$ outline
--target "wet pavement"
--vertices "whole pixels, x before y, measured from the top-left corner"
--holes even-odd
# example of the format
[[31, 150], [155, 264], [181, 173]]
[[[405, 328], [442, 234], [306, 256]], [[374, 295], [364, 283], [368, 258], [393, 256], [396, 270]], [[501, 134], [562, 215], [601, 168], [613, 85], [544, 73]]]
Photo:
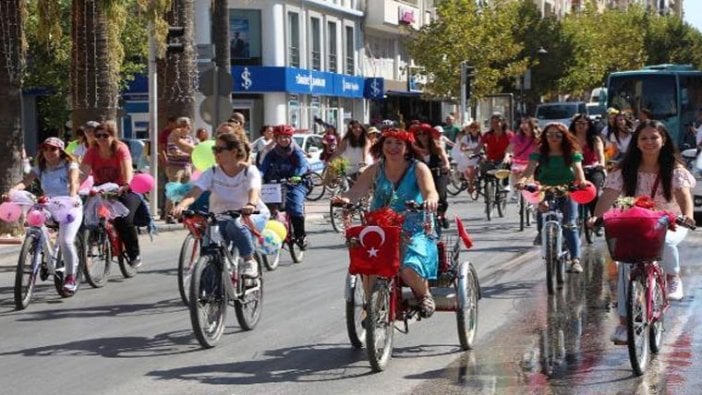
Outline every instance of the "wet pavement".
[[[702, 394], [702, 345], [702, 333], [699, 329], [701, 305], [699, 296], [702, 285], [702, 265], [699, 261], [701, 240], [700, 234], [688, 236], [681, 249], [686, 296], [681, 302], [672, 302], [665, 316], [665, 328], [661, 353], [653, 357], [645, 374], [640, 377], [635, 376], [629, 362], [627, 347], [614, 345], [608, 340], [617, 323], [616, 310], [613, 303], [616, 299], [616, 268], [600, 242], [584, 251], [584, 272], [580, 275], [567, 274], [565, 285], [553, 295], [548, 295], [543, 281], [519, 298], [514, 298], [514, 318], [481, 341], [475, 350], [467, 352], [441, 374], [442, 378], [433, 380], [416, 389], [413, 394], [681, 394]], [[490, 313], [481, 311], [480, 316]]]

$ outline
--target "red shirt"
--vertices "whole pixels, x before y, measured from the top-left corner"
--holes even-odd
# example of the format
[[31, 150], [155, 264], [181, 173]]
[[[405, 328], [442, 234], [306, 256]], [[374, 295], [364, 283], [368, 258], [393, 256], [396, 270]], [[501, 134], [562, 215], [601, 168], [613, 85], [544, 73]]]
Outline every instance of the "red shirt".
[[502, 161], [504, 158], [506, 150], [514, 134], [509, 130], [498, 137], [494, 131], [490, 131], [482, 136], [480, 141], [485, 147], [487, 159], [491, 161]]
[[91, 167], [91, 172], [94, 178], [95, 185], [98, 185], [110, 182], [120, 185], [125, 185], [126, 183], [121, 170], [121, 164], [127, 159], [131, 160], [131, 154], [126, 144], [120, 142], [114, 155], [108, 158], [104, 158], [100, 156], [98, 147], [91, 147], [86, 153], [82, 161]]
[[169, 136], [170, 136], [172, 129], [168, 128], [164, 128], [158, 135], [158, 143], [165, 149], [166, 144], [167, 146]]

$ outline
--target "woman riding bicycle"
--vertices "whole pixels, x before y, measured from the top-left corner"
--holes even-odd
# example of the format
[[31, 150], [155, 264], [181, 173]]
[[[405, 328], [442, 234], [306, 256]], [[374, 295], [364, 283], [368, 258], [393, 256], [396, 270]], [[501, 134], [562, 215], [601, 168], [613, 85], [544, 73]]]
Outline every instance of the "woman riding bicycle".
[[[402, 249], [400, 274], [404, 283], [410, 286], [420, 302], [421, 314], [425, 317], [431, 316], [435, 309], [434, 301], [429, 289], [427, 280], [437, 278], [438, 254], [434, 236], [427, 234], [424, 228], [424, 212], [408, 212], [405, 203], [411, 201], [424, 204], [427, 211], [435, 213], [438, 203], [438, 197], [429, 168], [423, 163], [415, 159], [416, 155], [412, 147], [414, 136], [410, 133], [399, 129], [389, 128], [383, 132], [378, 142], [372, 149], [381, 159], [364, 171], [350, 190], [333, 198], [333, 202], [340, 203], [356, 202], [363, 197], [372, 189], [373, 193], [370, 211], [388, 207], [398, 213], [404, 214], [403, 232], [410, 237]], [[365, 285], [366, 295], [370, 294], [370, 285], [368, 280]]]
[[346, 174], [355, 179], [372, 161], [370, 150], [371, 145], [365, 128], [357, 120], [351, 120], [348, 125], [348, 129], [341, 141], [336, 152], [332, 155], [332, 159], [339, 156], [345, 158], [349, 163], [349, 170]]
[[445, 152], [437, 141], [442, 137], [438, 131], [429, 124], [424, 123], [411, 128], [414, 135], [417, 150], [420, 155], [419, 159], [428, 166], [431, 172], [435, 188], [438, 194], [439, 198], [437, 213], [443, 227], [448, 229], [449, 223], [445, 215], [448, 207], [447, 194], [448, 173], [450, 166], [448, 158]]
[[[308, 172], [309, 168], [305, 155], [301, 148], [296, 145], [292, 144], [293, 127], [289, 125], [279, 125], [274, 127], [275, 146], [264, 158], [260, 167], [264, 182], [302, 177]], [[302, 182], [295, 184], [288, 184], [285, 200], [285, 210], [290, 217], [296, 242], [302, 251], [307, 250], [308, 242], [305, 228], [304, 209], [304, 204], [307, 192], [307, 186]]]
[[[252, 278], [258, 277], [258, 266], [253, 257], [254, 249], [252, 230], [262, 231], [270, 215], [269, 210], [260, 198], [261, 182], [261, 176], [255, 165], [249, 163], [250, 149], [248, 142], [244, 141], [234, 134], [226, 133], [218, 136], [212, 149], [215, 155], [216, 165], [207, 170], [193, 183], [193, 187], [183, 200], [173, 210], [173, 215], [178, 216], [186, 209], [197, 200], [204, 191], [210, 191], [209, 206], [209, 211], [218, 214], [240, 209], [243, 216], [241, 222], [232, 218], [228, 218], [219, 222], [220, 231], [225, 240], [234, 244], [244, 261], [242, 275]], [[257, 210], [259, 214], [251, 214]]]
[[134, 225], [134, 218], [139, 207], [143, 202], [141, 196], [129, 190], [129, 184], [133, 177], [132, 157], [127, 146], [117, 138], [117, 129], [114, 121], [106, 121], [97, 126], [94, 133], [96, 143], [92, 145], [86, 153], [80, 166], [81, 174], [85, 176], [93, 174], [95, 185], [107, 183], [114, 183], [119, 185], [119, 201], [129, 209], [129, 214], [123, 217], [115, 218], [114, 223], [120, 238], [125, 246], [130, 265], [136, 267], [141, 266], [140, 249], [137, 231]]
[[[511, 154], [511, 184], [515, 185], [528, 165], [530, 156], [533, 152], [537, 150], [539, 146], [539, 140], [541, 133], [537, 119], [533, 117], [526, 117], [521, 120], [519, 129], [510, 141], [507, 151]], [[518, 196], [516, 194], [512, 196]]]
[[[68, 196], [73, 197], [76, 207], [81, 207], [81, 201], [77, 196], [79, 185], [79, 167], [77, 162], [72, 156], [65, 152], [65, 147], [63, 141], [56, 137], [49, 137], [40, 146], [41, 153], [37, 156], [37, 163], [19, 184], [15, 185], [9, 192], [23, 190], [30, 186], [34, 180], [38, 178], [44, 195], [49, 197]], [[82, 221], [83, 210], [73, 210], [76, 217], [72, 222], [59, 224], [58, 240], [65, 264], [66, 273], [63, 289], [66, 295], [72, 295], [77, 289], [76, 277], [79, 260], [78, 253], [74, 243]]]
[[604, 148], [604, 144], [593, 123], [587, 115], [581, 113], [574, 116], [569, 128], [570, 133], [575, 137], [578, 144], [582, 150], [583, 160], [582, 164], [586, 180], [590, 181], [595, 187], [597, 192], [594, 199], [587, 205], [591, 215], [593, 213], [597, 203], [599, 193], [604, 182], [605, 174], [604, 167], [605, 163]]
[[[481, 163], [481, 175], [488, 170], [494, 169], [509, 164], [511, 160], [511, 156], [507, 153], [507, 149], [514, 135], [512, 131], [508, 130], [506, 122], [503, 116], [499, 113], [494, 113], [490, 119], [490, 130], [482, 135], [479, 146], [474, 152], [479, 152], [484, 149], [487, 160]], [[508, 180], [505, 180], [505, 190], [510, 191]]]
[[480, 152], [476, 151], [480, 144], [481, 135], [480, 122], [474, 121], [467, 125], [457, 137], [456, 142], [452, 150], [451, 155], [456, 164], [456, 169], [463, 174], [464, 174], [468, 185], [468, 193], [472, 194], [475, 188], [474, 184], [477, 168], [480, 160], [479, 156], [471, 157]]
[[[582, 155], [575, 139], [564, 124], [555, 122], [547, 124], [542, 135], [546, 138], [541, 140], [538, 151], [531, 153], [529, 163], [517, 185], [520, 189], [530, 177], [534, 176], [535, 180], [546, 186], [555, 186], [573, 183], [577, 185], [584, 183], [584, 176], [581, 164], [582, 160]], [[571, 258], [570, 272], [581, 273], [583, 269], [580, 263], [581, 247], [577, 224], [578, 208], [577, 204], [567, 196], [559, 196], [557, 200], [558, 208], [563, 214], [563, 232]], [[538, 233], [534, 241], [534, 245], [541, 245], [541, 237], [542, 219], [541, 212], [537, 211]]]
[[[663, 124], [657, 121], [648, 120], [640, 123], [634, 132], [629, 150], [617, 167], [606, 178], [603, 192], [595, 209], [594, 217], [599, 217], [610, 208], [620, 195], [633, 197], [638, 196], [650, 196], [656, 204], [656, 209], [663, 210], [679, 215], [683, 215], [687, 224], [693, 225], [693, 204], [690, 190], [695, 187], [695, 179], [685, 168], [679, 157], [671, 137]], [[668, 300], [679, 300], [683, 299], [683, 288], [680, 276], [680, 265], [677, 245], [687, 236], [687, 229], [679, 227], [674, 231], [667, 231], [665, 239], [661, 264], [668, 277]], [[625, 322], [626, 318], [626, 284], [619, 280], [617, 289], [620, 323], [611, 339], [617, 344], [626, 344], [627, 338]]]

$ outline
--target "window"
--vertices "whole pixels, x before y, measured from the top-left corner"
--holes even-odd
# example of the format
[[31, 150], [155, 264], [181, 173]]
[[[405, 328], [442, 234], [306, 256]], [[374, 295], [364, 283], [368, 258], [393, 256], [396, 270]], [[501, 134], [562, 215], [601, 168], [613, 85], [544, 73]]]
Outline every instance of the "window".
[[311, 68], [314, 70], [321, 70], [321, 35], [320, 18], [310, 18], [311, 42]]
[[354, 28], [351, 26], [345, 26], [346, 38], [345, 36], [346, 44], [346, 60], [345, 73], [349, 75], [354, 75], [355, 69], [355, 56], [354, 33]]
[[300, 37], [299, 14], [292, 12], [288, 12], [288, 62], [290, 67], [300, 67]]
[[230, 57], [232, 65], [256, 65], [261, 64], [262, 53], [261, 36], [261, 15], [259, 10], [229, 9], [229, 16], [230, 46]]
[[331, 72], [338, 73], [338, 59], [337, 36], [337, 24], [334, 22], [328, 22], [327, 26], [328, 48], [328, 59], [327, 70]]

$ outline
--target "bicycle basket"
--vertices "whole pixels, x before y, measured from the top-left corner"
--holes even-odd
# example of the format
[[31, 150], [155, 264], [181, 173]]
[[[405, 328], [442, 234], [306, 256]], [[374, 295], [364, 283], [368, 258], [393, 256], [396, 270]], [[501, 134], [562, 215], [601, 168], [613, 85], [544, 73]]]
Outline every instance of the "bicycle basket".
[[613, 260], [624, 262], [638, 262], [660, 260], [662, 254], [668, 223], [668, 216], [656, 217], [621, 217], [604, 218], [605, 238], [610, 254]]
[[350, 261], [349, 268], [349, 273], [353, 274], [374, 275], [385, 277], [392, 277], [399, 271], [400, 265], [400, 251], [401, 227], [377, 226], [355, 226], [347, 229], [346, 234], [347, 243]]

